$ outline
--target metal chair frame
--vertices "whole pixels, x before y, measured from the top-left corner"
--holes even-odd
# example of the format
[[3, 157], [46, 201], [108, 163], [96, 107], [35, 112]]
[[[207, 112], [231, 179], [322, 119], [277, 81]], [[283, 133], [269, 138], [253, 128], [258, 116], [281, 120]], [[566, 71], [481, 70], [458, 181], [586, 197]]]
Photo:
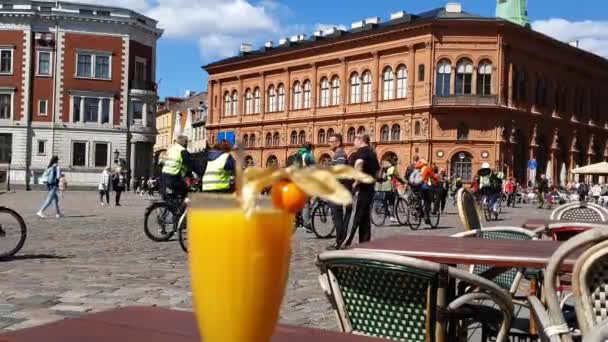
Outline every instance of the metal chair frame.
[[601, 218], [601, 222], [605, 222], [608, 221], [608, 210], [601, 206], [594, 203], [586, 202], [580, 202], [574, 203], [564, 205], [557, 208], [551, 213], [550, 220], [561, 220], [564, 214], [569, 211], [574, 209], [581, 208], [586, 208], [590, 209], [598, 214]]
[[[465, 229], [465, 231], [469, 231], [483, 228], [480, 209], [475, 200], [472, 194], [465, 189], [461, 187], [458, 191], [456, 195], [456, 199], [459, 217]], [[470, 205], [474, 207], [476, 215], [473, 217], [470, 216], [470, 210], [467, 211], [466, 208], [471, 209]]]

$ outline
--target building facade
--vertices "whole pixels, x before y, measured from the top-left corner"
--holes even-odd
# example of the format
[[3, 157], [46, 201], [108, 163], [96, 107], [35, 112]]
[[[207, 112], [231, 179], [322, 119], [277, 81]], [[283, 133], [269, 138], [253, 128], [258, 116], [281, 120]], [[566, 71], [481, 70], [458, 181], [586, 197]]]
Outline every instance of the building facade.
[[448, 170], [451, 175], [470, 180], [482, 163], [486, 162], [522, 181], [528, 177], [527, 163], [531, 158], [537, 161], [538, 175], [546, 172], [555, 182], [562, 181], [572, 167], [606, 159], [608, 155], [607, 101], [608, 61], [602, 58], [503, 19], [480, 17], [464, 12], [458, 4], [451, 5], [416, 15], [401, 12], [393, 13], [387, 22], [372, 18], [353, 23], [351, 31], [330, 30], [317, 32], [310, 38], [299, 36], [283, 39], [276, 46], [269, 42], [259, 51], [244, 49], [240, 55], [204, 66], [209, 75], [209, 119], [207, 125], [211, 141], [225, 132], [233, 132], [244, 146], [249, 164], [263, 167], [284, 166], [287, 158], [304, 142], [312, 142], [317, 160], [329, 160], [328, 135], [334, 132], [342, 133], [349, 152], [356, 132], [370, 135], [380, 158], [397, 157], [402, 170], [414, 156], [420, 156]]
[[57, 155], [69, 183], [75, 185], [95, 185], [98, 181], [98, 174], [104, 167], [118, 163], [130, 170], [132, 176], [137, 177], [149, 174], [152, 168], [152, 152], [156, 134], [154, 125], [157, 96], [155, 80], [156, 42], [162, 33], [154, 20], [126, 9], [56, 1], [15, 1], [2, 1], [0, 15], [0, 165], [10, 164], [10, 182], [29, 186], [37, 183], [51, 156]]

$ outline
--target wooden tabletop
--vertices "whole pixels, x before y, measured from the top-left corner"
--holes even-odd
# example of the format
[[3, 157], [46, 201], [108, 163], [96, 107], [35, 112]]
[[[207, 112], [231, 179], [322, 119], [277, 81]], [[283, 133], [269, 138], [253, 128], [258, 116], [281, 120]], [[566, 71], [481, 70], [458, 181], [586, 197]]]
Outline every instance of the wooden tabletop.
[[[491, 265], [499, 267], [515, 267], [544, 268], [561, 243], [556, 241], [542, 240], [494, 240], [474, 238], [460, 238], [441, 236], [417, 235], [398, 235], [358, 245], [354, 249], [391, 253], [423, 259], [444, 264], [460, 264], [469, 265], [476, 264]], [[580, 253], [574, 253], [564, 261], [563, 266], [565, 270], [571, 269], [576, 261], [576, 256]]]
[[[201, 342], [197, 329], [193, 313], [153, 307], [125, 307], [99, 313], [82, 316], [0, 335], [0, 341], [17, 342], [137, 342]], [[379, 339], [301, 327], [279, 325], [271, 342], [377, 342]]]

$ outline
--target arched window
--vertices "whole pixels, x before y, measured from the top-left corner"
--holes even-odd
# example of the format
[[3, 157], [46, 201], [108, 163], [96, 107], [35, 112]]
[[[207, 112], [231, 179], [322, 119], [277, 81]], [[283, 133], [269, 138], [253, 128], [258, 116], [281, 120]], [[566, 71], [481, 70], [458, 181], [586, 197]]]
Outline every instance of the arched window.
[[302, 109], [302, 87], [299, 81], [294, 82], [293, 91], [293, 97], [292, 101], [294, 110], [298, 110]]
[[469, 140], [469, 129], [467, 125], [463, 123], [461, 123], [457, 128], [457, 140]]
[[305, 143], [306, 141], [306, 134], [304, 130], [301, 130], [298, 135], [298, 143], [301, 145]]
[[472, 93], [472, 82], [473, 66], [472, 62], [468, 59], [461, 59], [457, 65], [455, 85], [455, 95], [467, 95]]
[[245, 115], [248, 115], [253, 113], [253, 92], [252, 94], [251, 89], [248, 88], [245, 93]]
[[290, 137], [290, 144], [293, 145], [297, 145], [298, 141], [298, 136], [296, 131], [295, 130], [291, 132]]
[[366, 130], [364, 126], [360, 126], [359, 128], [358, 126], [357, 133], [358, 134], [366, 134]]
[[363, 103], [367, 103], [372, 101], [372, 79], [371, 72], [369, 71], [365, 71], [362, 76], [362, 101]]
[[391, 141], [400, 141], [401, 139], [401, 132], [400, 125], [396, 124], [394, 124], [391, 128]]
[[224, 95], [224, 116], [230, 116], [231, 114], [231, 96], [229, 92], [227, 90]]
[[416, 121], [414, 125], [414, 134], [416, 135], [420, 135], [421, 133], [421, 125], [420, 121]]
[[309, 80], [305, 80], [303, 84], [303, 108], [306, 109], [310, 109], [311, 107], [311, 83]]
[[451, 65], [448, 60], [444, 59], [439, 62], [437, 66], [436, 92], [436, 96], [450, 96], [451, 69]]
[[252, 156], [246, 156], [244, 160], [245, 167], [254, 167], [255, 165], [254, 161]]
[[275, 87], [271, 85], [268, 89], [268, 93], [267, 100], [268, 101], [267, 108], [268, 112], [276, 112], [276, 104], [277, 106], [276, 99], [276, 94]]
[[249, 136], [250, 135], [246, 134], [244, 136], [243, 134], [242, 143], [243, 147], [249, 147]]
[[279, 167], [279, 165], [277, 157], [273, 155], [270, 155], [267, 159], [266, 164], [266, 168], [275, 169]]
[[405, 65], [402, 65], [398, 67], [397, 72], [397, 98], [401, 99], [402, 98], [406, 98], [407, 94], [407, 80], [408, 76], [407, 73], [407, 69]]
[[492, 65], [490, 61], [484, 60], [479, 64], [477, 74], [477, 95], [486, 96], [491, 95], [491, 89], [492, 69]]
[[332, 78], [331, 85], [331, 104], [332, 106], [336, 106], [340, 104], [340, 79], [337, 75]]
[[325, 78], [325, 77], [321, 79], [320, 86], [320, 107], [325, 107], [329, 106], [330, 102], [330, 95], [329, 97], [330, 91], [329, 82], [327, 78]]
[[359, 74], [355, 72], [351, 75], [350, 80], [350, 102], [351, 104], [355, 104], [360, 103], [361, 95], [361, 84]]
[[385, 142], [389, 141], [390, 139], [389, 130], [389, 126], [387, 125], [383, 125], [381, 128], [380, 132], [381, 134], [380, 141]]
[[277, 111], [284, 111], [285, 109], [285, 89], [283, 84], [279, 84], [277, 88], [277, 92], [278, 102]]
[[540, 75], [537, 75], [536, 90], [536, 96], [535, 103], [536, 101], [536, 106], [541, 107], [545, 107], [547, 103], [546, 103], [547, 98], [545, 81], [541, 78], [540, 79]]
[[459, 178], [465, 182], [471, 181], [473, 176], [472, 171], [472, 157], [467, 152], [461, 152], [456, 154], [452, 157], [451, 164], [451, 177]]
[[280, 144], [280, 136], [278, 132], [275, 132], [273, 135], [273, 145], [275, 146], [279, 146]]
[[393, 71], [391, 67], [387, 67], [384, 69], [383, 76], [383, 100], [392, 100], [394, 97], [394, 76]]
[[272, 135], [270, 132], [266, 134], [265, 141], [265, 145], [268, 146], [272, 146]]
[[317, 143], [320, 144], [325, 144], [326, 142], [326, 133], [324, 129], [320, 129], [318, 132]]
[[254, 90], [254, 96], [253, 109], [253, 113], [259, 114], [261, 110], [260, 91], [260, 89], [256, 87]]
[[256, 139], [255, 134], [251, 134], [249, 137], [249, 142], [248, 146], [251, 147], [255, 147], [256, 145]]
[[354, 142], [355, 134], [355, 129], [354, 127], [350, 127], [347, 132], [347, 141], [348, 143], [352, 143]]
[[232, 96], [231, 113], [233, 116], [238, 114], [238, 94], [236, 90], [234, 92], [233, 90]]
[[334, 129], [333, 128], [329, 128], [327, 131], [327, 136], [328, 140], [330, 136], [331, 137], [334, 133]]

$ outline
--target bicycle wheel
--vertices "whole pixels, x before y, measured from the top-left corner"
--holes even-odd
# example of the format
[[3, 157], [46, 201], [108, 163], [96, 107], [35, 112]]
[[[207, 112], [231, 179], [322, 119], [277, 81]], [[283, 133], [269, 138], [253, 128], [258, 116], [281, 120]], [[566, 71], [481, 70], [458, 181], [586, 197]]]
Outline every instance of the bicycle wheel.
[[375, 199], [373, 202], [370, 215], [371, 223], [376, 226], [383, 226], [385, 222], [387, 213], [384, 204], [384, 199]]
[[178, 233], [179, 243], [181, 247], [184, 252], [188, 253], [187, 244], [187, 238], [188, 240], [187, 231], [187, 220], [185, 215], [184, 213], [180, 219], [178, 226]]
[[0, 259], [8, 258], [16, 254], [23, 246], [25, 242], [27, 233], [26, 225], [22, 217], [18, 213], [11, 209], [3, 207], [0, 207]]
[[408, 224], [408, 205], [407, 201], [403, 198], [401, 198], [401, 197], [397, 199], [395, 206], [395, 215], [399, 224], [404, 226]]
[[147, 237], [154, 241], [160, 242], [169, 240], [177, 230], [177, 226], [176, 221], [179, 219], [175, 217], [172, 207], [167, 203], [162, 202], [158, 203], [155, 203], [146, 209], [144, 225], [144, 230]]
[[440, 206], [439, 202], [435, 201], [433, 201], [431, 211], [429, 216], [430, 224], [431, 228], [436, 229], [439, 225], [441, 213]]
[[322, 204], [316, 206], [313, 211], [312, 223], [312, 227], [313, 232], [318, 238], [323, 239], [329, 238], [333, 235], [335, 231], [335, 227], [332, 214], [332, 209], [326, 205]]
[[409, 225], [412, 230], [417, 230], [420, 226], [422, 222], [422, 216], [423, 218], [422, 209], [420, 203], [419, 203], [408, 206], [408, 217], [407, 221]]

